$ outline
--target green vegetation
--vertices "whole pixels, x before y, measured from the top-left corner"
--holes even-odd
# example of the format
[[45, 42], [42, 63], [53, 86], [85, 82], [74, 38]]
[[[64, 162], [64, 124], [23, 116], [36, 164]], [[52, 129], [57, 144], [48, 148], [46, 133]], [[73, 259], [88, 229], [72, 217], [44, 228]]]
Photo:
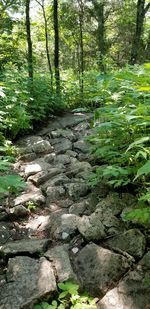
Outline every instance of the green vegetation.
[[56, 299], [51, 301], [52, 302], [46, 302], [44, 301], [34, 306], [33, 309], [64, 309], [68, 308], [75, 309], [96, 309], [96, 304], [95, 299], [94, 299], [87, 294], [85, 293], [79, 293], [78, 290], [79, 290], [79, 286], [76, 284], [69, 281], [66, 282], [58, 284], [58, 295]]
[[71, 109], [78, 111], [95, 111], [93, 135], [89, 139], [92, 146], [92, 152], [94, 159], [100, 166], [90, 180], [91, 185], [95, 185], [100, 181], [104, 181], [117, 190], [126, 189], [138, 195], [140, 203], [145, 204], [144, 212], [150, 200], [150, 186], [149, 182], [150, 164], [150, 83], [149, 76], [150, 72], [149, 59], [150, 41], [149, 28], [150, 24], [149, 17], [150, 2], [146, 0], [122, 0], [118, 1], [92, 0], [59, 1], [31, 0], [22, 1], [0, 0], [1, 17], [0, 22], [1, 33], [0, 40], [0, 137], [1, 173], [5, 171], [4, 183], [1, 178], [1, 191], [5, 192], [9, 190], [14, 192], [16, 188], [22, 186], [22, 179], [10, 177], [8, 157], [12, 150], [11, 142], [7, 141], [16, 139], [45, 123], [50, 116]]
[[17, 175], [14, 175], [14, 173], [11, 173], [11, 164], [9, 161], [9, 157], [5, 156], [4, 155], [4, 160], [2, 156], [0, 159], [0, 196], [1, 198], [11, 193], [16, 193], [25, 188], [26, 184], [25, 183], [21, 177]]
[[[139, 196], [139, 201], [150, 202], [150, 185], [149, 181], [150, 169], [150, 90], [149, 82], [150, 65], [148, 63], [143, 67], [127, 68], [119, 71], [112, 75], [101, 78], [102, 88], [104, 91], [104, 106], [96, 110], [95, 114], [93, 135], [88, 139], [92, 146], [92, 151], [93, 157], [101, 166], [92, 174], [89, 181], [91, 185], [96, 185], [98, 182], [103, 181], [115, 188], [132, 186], [132, 190]], [[126, 218], [131, 220], [134, 216], [141, 218], [144, 222], [148, 220], [150, 213], [148, 208], [144, 208], [143, 210], [139, 209], [134, 212], [129, 214]]]

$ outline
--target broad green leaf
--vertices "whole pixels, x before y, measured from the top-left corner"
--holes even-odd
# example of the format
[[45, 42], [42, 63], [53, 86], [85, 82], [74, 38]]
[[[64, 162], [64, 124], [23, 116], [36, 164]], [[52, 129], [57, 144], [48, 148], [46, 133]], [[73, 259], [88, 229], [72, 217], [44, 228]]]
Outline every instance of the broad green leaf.
[[58, 307], [58, 309], [65, 309], [65, 306], [62, 304], [61, 303]]
[[69, 291], [67, 290], [64, 291], [59, 294], [59, 299], [63, 299], [64, 298], [68, 295]]
[[66, 287], [65, 283], [58, 283], [59, 290], [60, 289], [64, 291], [66, 291]]
[[57, 301], [55, 300], [53, 300], [52, 303], [53, 306], [56, 306], [57, 309]]
[[148, 136], [144, 137], [143, 137], [135, 141], [131, 144], [129, 146], [127, 150], [126, 151], [126, 152], [133, 148], [142, 144], [146, 142], [150, 141], [150, 137]]
[[149, 174], [150, 172], [150, 160], [149, 160], [139, 169], [138, 169], [136, 177], [135, 176], [134, 181], [139, 177], [145, 175], [145, 176]]

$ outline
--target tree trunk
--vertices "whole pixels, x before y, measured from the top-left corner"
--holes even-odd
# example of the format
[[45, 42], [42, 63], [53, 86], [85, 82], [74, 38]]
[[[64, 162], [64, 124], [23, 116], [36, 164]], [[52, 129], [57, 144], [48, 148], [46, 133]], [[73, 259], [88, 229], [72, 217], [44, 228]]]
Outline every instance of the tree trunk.
[[46, 53], [47, 57], [48, 65], [49, 70], [51, 79], [51, 88], [53, 91], [53, 73], [51, 64], [50, 55], [48, 41], [48, 31], [47, 20], [45, 11], [44, 0], [42, 0], [42, 7], [44, 22], [45, 33], [45, 37]]
[[104, 72], [105, 71], [104, 58], [106, 52], [105, 35], [105, 28], [104, 11], [104, 3], [103, 3], [99, 5], [99, 8], [97, 12], [98, 16], [98, 27], [97, 32], [98, 40], [99, 56], [99, 67], [102, 72]]
[[81, 100], [83, 103], [84, 91], [84, 79], [83, 81], [84, 73], [84, 52], [83, 35], [83, 27], [84, 11], [83, 2], [82, 0], [78, 0], [80, 10], [79, 15], [79, 22], [80, 38], [80, 64], [79, 73], [80, 71], [79, 78], [79, 84], [80, 88]]
[[31, 81], [33, 81], [33, 65], [32, 48], [31, 32], [30, 21], [30, 0], [26, 0], [26, 29], [27, 39], [28, 51], [27, 55], [28, 67], [28, 74]]
[[54, 10], [54, 31], [55, 35], [54, 48], [54, 58], [55, 74], [56, 90], [56, 92], [59, 96], [60, 92], [60, 79], [59, 62], [59, 32], [58, 15], [58, 0], [54, 0], [53, 4]]
[[98, 23], [97, 34], [97, 41], [99, 56], [98, 63], [100, 71], [104, 72], [105, 71], [104, 58], [104, 57], [106, 53], [106, 49], [105, 32], [105, 20], [104, 11], [105, 5], [103, 0], [100, 3], [96, 0], [92, 0], [94, 6], [96, 18]]
[[145, 9], [145, 0], [138, 0], [137, 3], [137, 8], [136, 23], [136, 27], [133, 41], [131, 53], [130, 64], [134, 65], [135, 64], [138, 62], [138, 59], [141, 52], [141, 37], [143, 32], [143, 28], [145, 15], [147, 12], [149, 8], [149, 4], [148, 4]]

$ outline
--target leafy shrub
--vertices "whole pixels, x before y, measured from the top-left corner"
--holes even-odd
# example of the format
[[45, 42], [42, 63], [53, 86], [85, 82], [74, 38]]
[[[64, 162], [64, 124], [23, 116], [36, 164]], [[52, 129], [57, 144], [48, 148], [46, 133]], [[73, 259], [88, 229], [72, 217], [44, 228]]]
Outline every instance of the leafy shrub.
[[48, 77], [44, 77], [43, 75], [35, 75], [32, 90], [32, 94], [29, 99], [29, 101], [27, 107], [27, 111], [29, 114], [31, 118], [33, 123], [36, 121], [42, 121], [52, 114], [62, 111], [65, 107], [63, 99], [63, 97], [58, 97], [53, 93], [51, 91], [50, 85], [50, 81]]
[[34, 306], [33, 309], [63, 309], [68, 308], [81, 309], [88, 309], [86, 308], [92, 309], [96, 309], [96, 306], [95, 299], [94, 299], [87, 294], [79, 294], [78, 289], [79, 291], [79, 287], [77, 284], [67, 281], [68, 282], [60, 283], [58, 285], [59, 293], [57, 299], [52, 301], [50, 305], [48, 302], [42, 302]]
[[39, 74], [35, 75], [33, 84], [29, 83], [25, 70], [19, 71], [14, 67], [14, 71], [5, 71], [5, 75], [4, 75], [0, 84], [0, 131], [7, 135], [11, 138], [15, 138], [19, 133], [24, 133], [27, 129], [31, 129], [36, 122], [41, 122], [49, 116], [54, 113], [61, 111], [65, 108], [64, 104], [63, 97], [57, 97], [51, 92], [50, 87], [50, 83], [49, 78]]
[[[1, 197], [5, 196], [6, 193], [16, 193], [20, 190], [25, 188], [26, 185], [22, 178], [20, 176], [12, 174], [10, 174], [11, 166], [11, 164], [10, 159], [12, 162], [12, 157], [8, 157], [6, 156], [4, 157], [0, 157], [0, 172], [1, 174], [2, 172], [3, 176], [0, 175], [0, 195]], [[5, 175], [3, 174], [5, 173]]]
[[[147, 191], [150, 172], [150, 92], [149, 81], [150, 65], [147, 64], [145, 67], [138, 67], [135, 69], [126, 69], [116, 73], [111, 79], [107, 91], [109, 88], [109, 94], [104, 106], [96, 110], [93, 123], [94, 123], [94, 130], [92, 135], [88, 139], [91, 144], [91, 150], [94, 158], [102, 165], [91, 176], [89, 180], [92, 186], [103, 180], [115, 188], [125, 186], [129, 184], [133, 184], [139, 189], [140, 195]], [[143, 197], [147, 202], [150, 197], [147, 192]]]
[[28, 129], [30, 126], [30, 116], [27, 112], [26, 110], [28, 102], [29, 97], [29, 93], [27, 89], [27, 81], [25, 77], [21, 74], [19, 75], [17, 71], [14, 70], [14, 73], [10, 72], [5, 72], [5, 77], [1, 83], [0, 102], [1, 106], [0, 111], [1, 115], [1, 128], [0, 128], [5, 135], [9, 135], [9, 137], [15, 138], [16, 136], [20, 131]]

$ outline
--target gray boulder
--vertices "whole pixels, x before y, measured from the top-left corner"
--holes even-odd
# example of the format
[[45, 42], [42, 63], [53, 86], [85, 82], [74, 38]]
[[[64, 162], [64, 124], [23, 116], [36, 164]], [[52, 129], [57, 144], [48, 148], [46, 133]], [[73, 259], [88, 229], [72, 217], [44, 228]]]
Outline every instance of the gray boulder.
[[110, 192], [105, 199], [103, 198], [97, 205], [97, 209], [103, 213], [108, 211], [112, 213], [112, 215], [119, 215], [123, 210], [126, 206], [128, 206], [132, 205], [136, 203], [136, 199], [133, 195], [125, 193], [121, 195], [115, 192]]
[[36, 153], [38, 154], [42, 153], [45, 154], [53, 151], [53, 148], [47, 140], [43, 140], [40, 136], [30, 136], [26, 138], [25, 138], [18, 142], [18, 146], [20, 146], [19, 151], [20, 153], [24, 154], [31, 153], [31, 151]]
[[36, 159], [37, 155], [36, 154], [32, 152], [33, 153], [29, 153], [19, 156], [19, 158], [18, 159], [25, 162], [30, 162]]
[[74, 183], [66, 184], [65, 187], [68, 193], [68, 195], [71, 199], [75, 201], [79, 200], [80, 197], [83, 197], [87, 195], [89, 191], [89, 186], [86, 184], [82, 182], [77, 181], [79, 182], [77, 183], [78, 182]]
[[45, 257], [50, 261], [51, 261], [55, 268], [58, 282], [63, 282], [68, 280], [72, 280], [74, 281], [76, 280], [76, 276], [73, 271], [70, 261], [68, 253], [68, 246], [66, 245], [60, 245], [62, 246], [57, 246], [49, 250], [45, 253]]
[[35, 174], [39, 172], [47, 172], [51, 170], [52, 166], [52, 165], [46, 162], [45, 159], [46, 158], [39, 158], [41, 159], [37, 159], [29, 164], [28, 163], [25, 167], [25, 176], [28, 177]]
[[70, 128], [74, 127], [80, 123], [84, 121], [84, 122], [90, 120], [93, 116], [93, 114], [75, 113], [69, 113], [65, 115], [63, 116], [65, 117], [58, 117], [58, 122], [62, 123], [61, 124], [61, 127], [64, 128]]
[[29, 204], [27, 203], [31, 201], [38, 205], [44, 204], [45, 202], [45, 198], [40, 189], [36, 189], [35, 191], [30, 191], [32, 192], [22, 194], [16, 198], [15, 197], [14, 204], [16, 206], [22, 204], [22, 205]]
[[66, 152], [67, 150], [71, 150], [72, 148], [72, 144], [69, 139], [65, 138], [58, 138], [57, 142], [54, 146], [54, 148], [57, 154], [62, 154]]
[[55, 152], [53, 152], [49, 154], [46, 154], [44, 157], [45, 162], [51, 164], [53, 164], [56, 157], [56, 153]]
[[62, 240], [69, 240], [70, 238], [70, 236], [74, 235], [74, 234], [77, 229], [77, 222], [79, 218], [75, 215], [66, 213], [65, 209], [60, 211], [57, 211], [51, 214], [50, 220], [50, 224], [49, 226], [50, 228], [49, 233], [50, 231], [50, 236], [56, 239]]
[[108, 234], [110, 235], [118, 233], [123, 231], [124, 229], [124, 225], [117, 217], [112, 214], [112, 210], [108, 208], [104, 209], [104, 210], [100, 208], [96, 208], [95, 213], [91, 215], [94, 216], [102, 222], [106, 229]]
[[33, 144], [33, 148], [32, 146], [33, 152], [35, 152], [37, 154], [42, 154], [40, 153], [44, 154], [48, 153], [53, 152], [53, 148], [47, 140], [42, 140], [38, 142]]
[[60, 169], [56, 167], [54, 167], [46, 171], [42, 171], [38, 173], [35, 175], [29, 177], [28, 180], [33, 181], [31, 182], [37, 186], [40, 186], [38, 185], [42, 184], [50, 179], [55, 176], [59, 174], [60, 174]]
[[114, 309], [118, 308], [137, 309], [149, 308], [150, 300], [150, 286], [149, 282], [150, 274], [150, 250], [143, 258], [135, 269], [129, 272], [119, 283], [115, 288], [107, 292], [107, 293], [99, 302], [97, 306], [98, 309]]
[[146, 242], [144, 235], [137, 229], [131, 229], [112, 238], [107, 240], [105, 243], [112, 249], [120, 249], [128, 253], [134, 257], [137, 258], [141, 258], [145, 252]]
[[19, 256], [9, 260], [7, 272], [7, 284], [1, 285], [0, 309], [13, 309], [11, 308], [19, 309], [32, 309], [35, 302], [42, 297], [49, 295], [50, 296], [56, 289], [56, 283], [54, 273], [50, 262], [43, 257], [39, 259], [41, 260], [36, 260], [26, 256]]
[[51, 132], [50, 135], [52, 138], [59, 138], [61, 137], [69, 139], [71, 141], [75, 141], [75, 137], [72, 131], [73, 130], [65, 129], [67, 130], [61, 129], [57, 129], [59, 130], [53, 131]]
[[53, 186], [60, 186], [65, 184], [71, 181], [70, 180], [65, 174], [60, 174], [58, 175], [57, 175], [53, 177], [46, 182], [45, 181], [44, 185], [41, 187], [46, 191], [47, 188]]
[[71, 150], [67, 150], [66, 155], [68, 155], [70, 157], [76, 158], [77, 157], [77, 153], [76, 152]]
[[74, 214], [79, 216], [83, 214], [84, 214], [84, 212], [88, 209], [89, 205], [89, 200], [85, 200], [81, 201], [82, 202], [72, 204], [70, 208], [69, 209], [69, 213]]
[[90, 152], [89, 151], [89, 145], [83, 140], [77, 140], [79, 141], [75, 142], [73, 146], [75, 151], [78, 150], [76, 151], [80, 151], [84, 153]]
[[17, 146], [18, 148], [19, 146], [19, 153], [22, 154], [27, 154], [33, 152], [33, 145], [37, 145], [36, 144], [41, 142], [42, 141], [44, 140], [39, 136], [35, 136], [35, 135], [33, 136], [29, 136], [25, 138], [18, 141]]
[[66, 174], [68, 177], [72, 177], [82, 172], [85, 172], [86, 170], [86, 173], [89, 173], [89, 170], [90, 172], [92, 167], [91, 166], [88, 162], [81, 161], [83, 162], [75, 161], [75, 162], [71, 162], [73, 163], [68, 167]]
[[89, 130], [90, 126], [91, 125], [87, 122], [84, 122], [80, 123], [76, 126], [74, 127], [74, 131], [79, 133], [79, 132], [83, 135], [85, 135], [88, 130]]
[[[130, 266], [128, 259], [119, 254], [116, 254], [108, 250], [96, 245], [91, 243], [85, 246], [76, 256], [74, 260], [74, 265], [79, 278], [83, 287], [89, 291], [93, 295], [97, 297], [102, 297], [107, 291], [111, 287], [117, 282], [128, 269]], [[115, 307], [118, 308], [120, 307]]]
[[64, 190], [63, 186], [48, 186], [46, 191], [47, 199], [47, 204], [48, 204], [57, 200], [58, 199], [62, 199], [63, 196], [64, 198], [65, 194], [65, 188]]
[[71, 162], [70, 157], [71, 156], [64, 154], [63, 154], [56, 156], [54, 163], [57, 165], [57, 164], [61, 164], [65, 165], [70, 163]]
[[99, 217], [96, 216], [96, 214], [92, 214], [91, 216], [84, 216], [78, 220], [78, 229], [81, 234], [87, 241], [95, 240], [100, 240], [106, 237], [105, 229], [104, 226], [101, 221]]
[[8, 215], [9, 219], [18, 219], [18, 220], [22, 218], [24, 218], [28, 216], [29, 216], [29, 210], [27, 208], [22, 205], [17, 205], [19, 206], [16, 206], [12, 208], [10, 208], [9, 213]]
[[15, 255], [22, 254], [28, 254], [32, 255], [34, 254], [38, 255], [47, 250], [49, 242], [50, 241], [46, 239], [42, 240], [34, 239], [33, 240], [29, 239], [28, 240], [24, 240], [9, 242], [4, 245], [0, 247], [0, 255], [2, 256], [9, 257]]

